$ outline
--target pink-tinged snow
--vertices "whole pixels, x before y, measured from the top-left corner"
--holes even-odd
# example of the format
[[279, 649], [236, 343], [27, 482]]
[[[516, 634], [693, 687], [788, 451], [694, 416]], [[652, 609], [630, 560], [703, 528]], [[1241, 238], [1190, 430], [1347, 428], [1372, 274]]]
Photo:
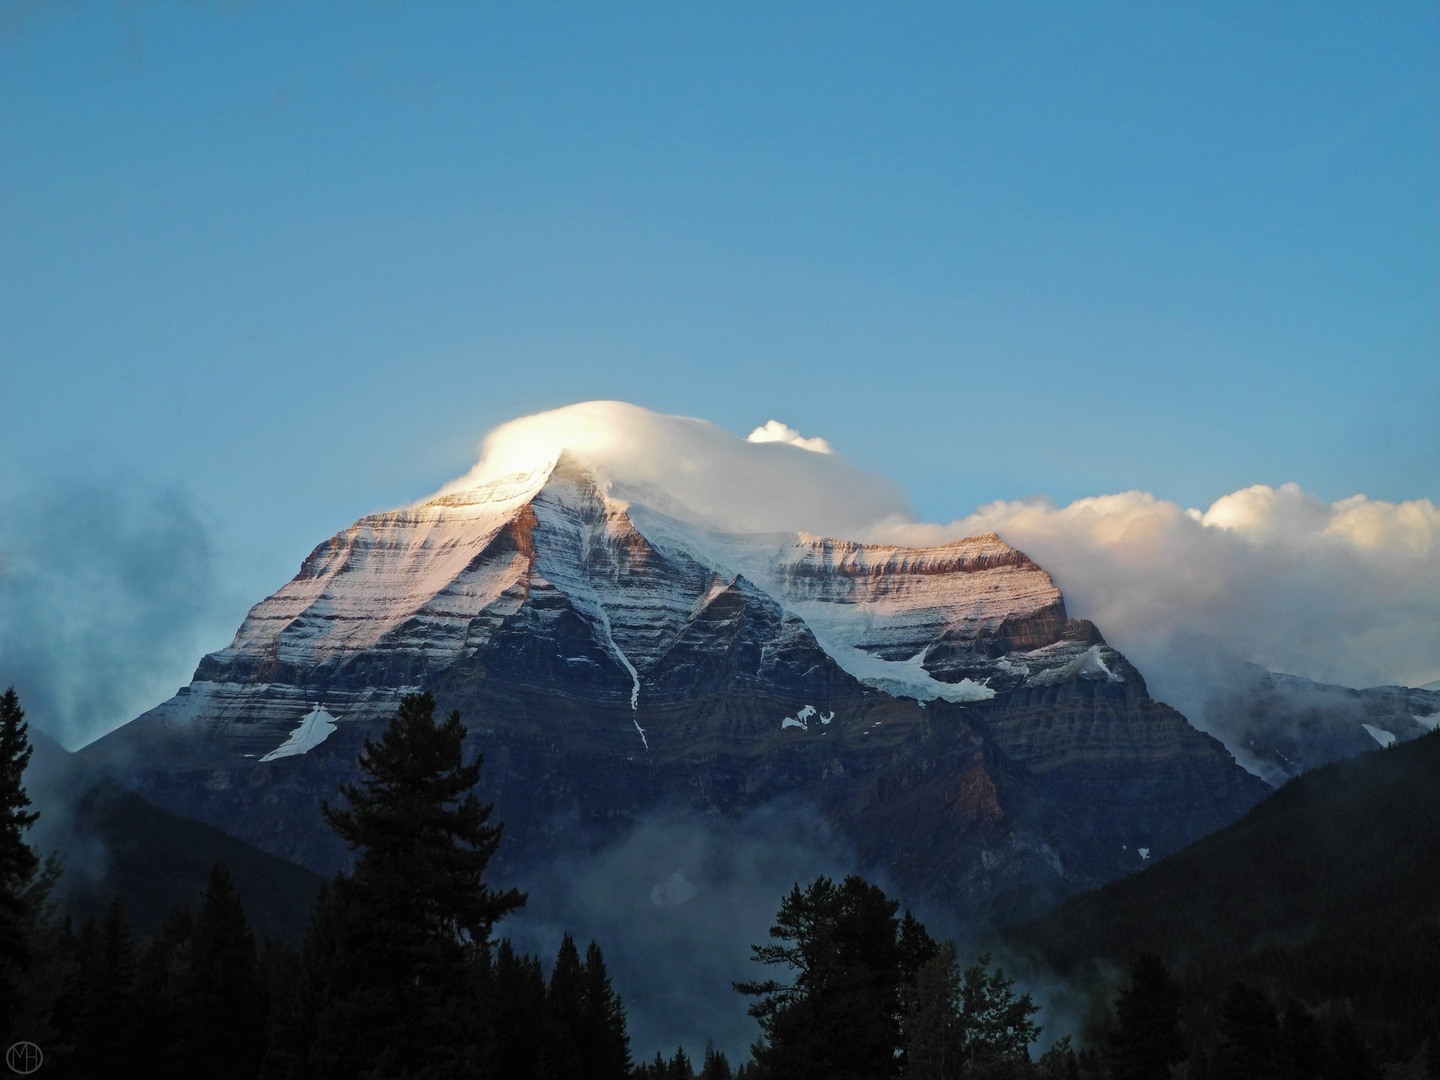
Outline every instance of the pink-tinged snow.
[[502, 479], [470, 491], [451, 494], [424, 505], [365, 517], [313, 551], [295, 579], [252, 609], [226, 653], [272, 651], [276, 659], [304, 667], [317, 664], [331, 654], [365, 649], [408, 620], [421, 615], [429, 647], [458, 653], [464, 648], [471, 621], [522, 586], [529, 562], [518, 552], [503, 549], [486, 558], [486, 548], [542, 487], [550, 471], [549, 462], [543, 469]]
[[[1007, 619], [1024, 618], [1060, 604], [1060, 595], [1046, 572], [991, 535], [928, 548], [870, 545], [803, 534], [729, 534], [709, 528], [671, 500], [662, 511], [603, 492], [575, 460], [563, 454], [534, 469], [442, 495], [415, 507], [366, 517], [311, 553], [296, 579], [253, 609], [221, 661], [241, 653], [268, 656], [306, 672], [332, 659], [372, 648], [423, 649], [430, 666], [446, 666], [482, 647], [496, 628], [536, 590], [556, 589], [591, 626], [596, 638], [632, 679], [631, 705], [637, 702], [644, 676], [702, 608], [741, 574], [805, 624], [841, 667], [870, 686], [923, 700], [976, 701], [995, 695], [983, 682], [937, 680], [925, 662], [935, 642], [973, 639], [994, 631]], [[1086, 659], [1109, 675], [1099, 655]]]

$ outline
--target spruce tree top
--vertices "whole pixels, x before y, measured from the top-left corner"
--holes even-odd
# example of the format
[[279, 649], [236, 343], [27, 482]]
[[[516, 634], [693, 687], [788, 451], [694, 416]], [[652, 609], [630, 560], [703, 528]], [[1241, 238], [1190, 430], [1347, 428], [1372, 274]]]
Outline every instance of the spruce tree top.
[[28, 739], [28, 727], [13, 685], [0, 698], [0, 895], [10, 897], [18, 893], [39, 868], [39, 859], [32, 847], [24, 841], [24, 833], [39, 817], [38, 812], [26, 811], [31, 802], [23, 785], [23, 776], [33, 751]]
[[364, 779], [340, 788], [350, 808], [323, 807], [327, 822], [358, 856], [351, 877], [361, 892], [424, 935], [486, 943], [495, 922], [524, 903], [525, 897], [514, 889], [496, 893], [483, 882], [483, 873], [498, 847], [503, 826], [487, 824], [494, 804], [482, 804], [473, 792], [484, 758], [464, 763], [462, 745], [467, 732], [457, 711], [436, 724], [434, 698], [429, 692], [403, 697], [396, 715], [378, 741], [367, 739], [358, 761]]

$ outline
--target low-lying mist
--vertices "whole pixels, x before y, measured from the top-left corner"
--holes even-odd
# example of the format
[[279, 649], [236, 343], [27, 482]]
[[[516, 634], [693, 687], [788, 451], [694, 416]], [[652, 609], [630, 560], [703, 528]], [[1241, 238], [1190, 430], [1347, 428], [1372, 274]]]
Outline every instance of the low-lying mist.
[[837, 878], [856, 871], [855, 856], [810, 806], [777, 802], [740, 818], [653, 814], [639, 821], [623, 838], [589, 855], [566, 857], [515, 875], [515, 883], [530, 893], [526, 906], [497, 927], [497, 935], [509, 936], [519, 950], [540, 955], [548, 970], [564, 931], [572, 931], [582, 951], [591, 937], [600, 943], [614, 984], [628, 1010], [633, 1055], [641, 1061], [683, 1045], [695, 1056], [710, 1038], [735, 1061], [746, 1059], [758, 1028], [745, 1012], [749, 1001], [730, 987], [733, 981], [767, 976], [750, 959], [750, 945], [765, 943], [783, 894], [823, 873]]

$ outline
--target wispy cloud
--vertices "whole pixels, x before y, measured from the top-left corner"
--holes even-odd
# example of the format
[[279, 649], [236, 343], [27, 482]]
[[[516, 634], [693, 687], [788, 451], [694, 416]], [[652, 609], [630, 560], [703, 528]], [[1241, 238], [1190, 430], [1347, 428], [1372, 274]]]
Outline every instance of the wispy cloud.
[[148, 490], [112, 483], [69, 481], [33, 490], [0, 504], [0, 686], [16, 685], [31, 721], [71, 748], [110, 730], [171, 694], [187, 678], [199, 654], [199, 643], [216, 611], [217, 569], [209, 530], [189, 499], [174, 490]]

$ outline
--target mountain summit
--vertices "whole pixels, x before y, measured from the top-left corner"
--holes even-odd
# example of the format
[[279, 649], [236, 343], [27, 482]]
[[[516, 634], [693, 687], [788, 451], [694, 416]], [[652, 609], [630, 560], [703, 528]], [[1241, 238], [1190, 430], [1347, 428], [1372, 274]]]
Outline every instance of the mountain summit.
[[353, 775], [361, 740], [382, 728], [402, 694], [428, 688], [444, 708], [459, 708], [488, 763], [484, 783], [507, 827], [502, 869], [514, 872], [565, 845], [598, 843], [647, 813], [675, 810], [739, 814], [781, 798], [813, 804], [867, 865], [913, 896], [992, 923], [1020, 919], [1182, 846], [1242, 814], [1268, 790], [1212, 739], [1148, 695], [1143, 677], [1089, 622], [1068, 619], [1062, 596], [1044, 569], [991, 533], [927, 549], [868, 544], [803, 533], [729, 531], [659, 487], [617, 483], [563, 448], [532, 466], [454, 486], [410, 508], [367, 516], [315, 549], [292, 581], [253, 608], [228, 648], [203, 658], [189, 687], [85, 750], [157, 803], [321, 871], [334, 870], [346, 857], [321, 822], [317, 806]]

